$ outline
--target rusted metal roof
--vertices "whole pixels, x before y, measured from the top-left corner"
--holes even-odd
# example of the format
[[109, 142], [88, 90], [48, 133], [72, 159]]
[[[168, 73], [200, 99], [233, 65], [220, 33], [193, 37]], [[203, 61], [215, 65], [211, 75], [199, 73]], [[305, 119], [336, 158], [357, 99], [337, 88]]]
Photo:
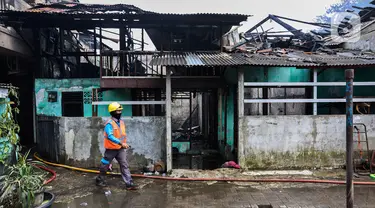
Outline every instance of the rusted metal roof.
[[338, 67], [360, 67], [375, 66], [375, 55], [355, 55], [351, 53], [324, 54], [314, 53], [316, 54], [311, 54], [300, 52], [293, 52], [281, 56], [275, 55], [254, 54], [238, 53], [230, 55], [235, 57], [242, 58], [246, 59], [247, 63], [252, 66], [263, 66], [286, 67], [304, 67], [308, 68], [321, 67], [333, 68]]
[[182, 24], [191, 25], [215, 25], [230, 26], [237, 25], [241, 22], [246, 20], [251, 15], [235, 14], [201, 13], [189, 14], [160, 13], [143, 10], [132, 5], [120, 4], [109, 5], [99, 4], [62, 3], [54, 4], [40, 4], [28, 10], [21, 11], [13, 10], [0, 10], [0, 22], [5, 25], [13, 27], [17, 27], [21, 24], [23, 28], [40, 28], [61, 27], [69, 29], [84, 29], [97, 27], [110, 28], [119, 28], [123, 23], [117, 19], [127, 19], [129, 27], [136, 28], [151, 28], [161, 24], [168, 25], [178, 25]]
[[190, 52], [186, 53], [162, 53], [164, 54], [154, 56], [149, 65], [164, 66], [186, 66], [190, 67], [197, 66], [231, 66], [246, 65], [248, 64], [247, 60], [241, 57], [231, 56], [231, 54], [219, 52], [199, 52], [193, 53]]
[[237, 14], [223, 13], [193, 13], [189, 14], [167, 13], [162, 13], [147, 11], [133, 5], [123, 4], [93, 4], [71, 3], [55, 3], [53, 4], [38, 4], [32, 8], [23, 11], [5, 10], [2, 12], [9, 13], [31, 13], [54, 14], [98, 14], [102, 15], [119, 14], [150, 14], [168, 16], [202, 16], [225, 17], [233, 17], [246, 18], [252, 15]]
[[118, 13], [127, 12], [133, 12], [138, 14], [141, 13], [153, 13], [141, 9], [133, 5], [121, 4], [92, 4], [72, 3], [56, 3], [52, 4], [38, 4], [32, 8], [21, 12], [51, 13], [64, 13], [68, 14], [87, 13], [100, 13], [110, 11], [114, 11]]

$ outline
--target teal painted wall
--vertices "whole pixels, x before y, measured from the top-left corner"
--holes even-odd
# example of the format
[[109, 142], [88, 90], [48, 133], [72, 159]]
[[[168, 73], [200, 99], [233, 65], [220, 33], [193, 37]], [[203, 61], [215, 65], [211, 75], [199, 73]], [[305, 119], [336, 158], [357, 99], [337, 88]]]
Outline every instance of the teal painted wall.
[[[304, 82], [309, 81], [310, 74], [308, 69], [298, 69], [294, 67], [271, 67], [267, 68], [268, 72], [268, 77], [264, 77], [265, 67], [243, 67], [245, 72], [244, 77], [246, 82]], [[228, 68], [225, 73], [225, 78], [227, 82], [231, 85], [228, 90], [227, 117], [227, 145], [230, 145], [233, 149], [234, 139], [234, 97], [235, 99], [234, 93], [236, 93], [237, 77], [237, 69], [233, 68]], [[222, 98], [218, 100], [221, 102], [221, 108], [218, 109], [218, 117], [219, 121], [218, 136], [220, 150], [223, 154], [224, 150], [223, 142], [225, 138], [224, 136], [225, 132], [225, 98], [224, 94], [218, 95]]]
[[190, 151], [190, 142], [173, 142], [172, 140], [172, 147], [175, 147], [179, 149], [179, 153], [186, 153], [189, 149]]
[[[227, 91], [227, 94], [223, 93], [218, 95], [222, 98], [218, 100], [221, 102], [221, 103], [218, 114], [219, 123], [218, 134], [218, 143], [220, 150], [221, 153], [224, 153], [225, 147], [225, 145], [229, 145], [231, 146], [231, 150], [233, 150], [234, 146], [234, 114], [234, 94], [236, 90], [236, 86], [230, 86]], [[225, 144], [224, 142], [225, 140], [225, 120], [227, 121], [226, 132], [227, 139]], [[227, 104], [227, 106], [225, 106], [225, 99], [226, 95], [228, 97]], [[227, 117], [225, 117], [225, 112], [227, 109]]]
[[234, 93], [236, 88], [233, 86], [232, 85], [229, 89], [228, 95], [227, 108], [227, 130], [227, 145], [229, 145], [233, 148], [231, 148], [233, 151], [234, 137]]
[[[104, 91], [102, 95], [103, 101], [130, 101], [132, 100], [131, 95], [131, 93], [129, 89], [114, 89], [112, 90]], [[102, 106], [98, 106], [98, 116], [102, 116], [101, 117], [109, 115], [108, 110], [108, 106], [106, 105], [100, 105]], [[90, 104], [84, 104], [84, 109], [85, 117], [91, 117], [92, 115], [92, 105]], [[124, 105], [123, 116], [132, 116], [132, 106], [130, 105]], [[91, 93], [91, 89], [90, 91], [89, 89], [85, 91]]]
[[294, 67], [271, 67], [269, 68], [268, 69], [268, 82], [305, 82], [309, 81], [310, 73], [308, 69], [298, 69]]
[[[243, 67], [245, 72], [244, 76], [245, 82], [300, 82], [309, 81], [309, 69], [298, 69], [294, 67], [268, 67], [268, 78], [264, 78], [264, 67]], [[237, 85], [237, 70], [234, 68], [228, 68], [225, 73], [225, 78], [228, 83], [232, 84]]]
[[[318, 82], [345, 82], [345, 69], [330, 69], [322, 72], [318, 77]], [[337, 96], [344, 97], [345, 95], [345, 87], [318, 87], [318, 98], [328, 98]], [[367, 81], [372, 82], [375, 80], [375, 73], [372, 69], [366, 68], [355, 69], [355, 75], [354, 82], [363, 82]], [[358, 87], [358, 86], [354, 88], [354, 96], [375, 96], [375, 87]]]
[[5, 98], [0, 98], [0, 116], [5, 112], [6, 106], [7, 104], [5, 103], [9, 102], [9, 99]]
[[[268, 78], [265, 80], [263, 67], [245, 67], [245, 81], [248, 82], [306, 82], [310, 81], [310, 69], [297, 69], [294, 67], [268, 67]], [[345, 69], [328, 69], [326, 70], [319, 70], [318, 82], [345, 82]], [[345, 87], [318, 87], [318, 98], [343, 98], [345, 95]], [[375, 81], [375, 71], [371, 68], [359, 68], [355, 70], [355, 77], [354, 81], [356, 82]], [[354, 88], [354, 96], [356, 97], [370, 96], [374, 97], [375, 87], [357, 87]], [[226, 69], [225, 79], [232, 84], [237, 84], [237, 70], [233, 68]], [[329, 107], [323, 107], [327, 104], [323, 103], [318, 105], [318, 114], [329, 114]], [[342, 112], [344, 109], [345, 103], [336, 103], [335, 106]], [[375, 112], [375, 108], [371, 111]], [[333, 110], [332, 114], [336, 114]]]
[[[35, 82], [36, 108], [37, 115], [56, 116], [62, 116], [62, 111], [61, 102], [62, 92], [83, 92], [85, 99], [85, 92], [91, 96], [92, 90], [94, 88], [100, 88], [100, 79], [36, 79]], [[102, 97], [104, 101], [131, 101], [131, 95], [130, 90], [126, 89], [115, 89], [113, 90], [104, 91]], [[92, 117], [92, 104], [84, 102], [84, 117]], [[48, 91], [57, 91], [57, 102], [48, 102]], [[107, 106], [98, 106], [98, 116], [108, 116]], [[124, 106], [123, 115], [126, 116], [132, 116], [132, 110], [131, 106]], [[90, 101], [91, 102], [91, 97], [88, 97]]]

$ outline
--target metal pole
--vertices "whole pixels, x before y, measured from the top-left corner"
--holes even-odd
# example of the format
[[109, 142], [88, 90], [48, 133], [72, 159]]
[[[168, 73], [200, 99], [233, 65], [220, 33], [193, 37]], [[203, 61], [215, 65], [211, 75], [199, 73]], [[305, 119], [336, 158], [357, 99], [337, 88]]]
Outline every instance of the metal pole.
[[347, 208], [353, 208], [354, 197], [353, 178], [353, 85], [354, 73], [354, 69], [348, 69], [345, 71], [346, 85], [346, 172], [346, 198]]

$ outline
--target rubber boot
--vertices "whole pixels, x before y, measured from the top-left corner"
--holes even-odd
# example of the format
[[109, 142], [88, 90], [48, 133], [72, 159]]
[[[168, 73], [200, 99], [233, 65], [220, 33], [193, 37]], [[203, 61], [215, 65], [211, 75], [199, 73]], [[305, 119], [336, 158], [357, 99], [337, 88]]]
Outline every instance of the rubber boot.
[[107, 185], [106, 181], [105, 181], [103, 176], [99, 175], [96, 179], [96, 184], [97, 186], [106, 187]]
[[130, 184], [126, 184], [126, 189], [129, 190], [137, 190], [138, 186], [132, 182]]

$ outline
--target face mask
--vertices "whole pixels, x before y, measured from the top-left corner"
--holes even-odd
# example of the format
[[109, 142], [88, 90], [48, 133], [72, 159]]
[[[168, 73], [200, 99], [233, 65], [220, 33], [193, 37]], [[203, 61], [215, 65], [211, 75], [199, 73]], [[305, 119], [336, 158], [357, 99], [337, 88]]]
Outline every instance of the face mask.
[[113, 117], [119, 120], [121, 118], [121, 114], [113, 114]]

